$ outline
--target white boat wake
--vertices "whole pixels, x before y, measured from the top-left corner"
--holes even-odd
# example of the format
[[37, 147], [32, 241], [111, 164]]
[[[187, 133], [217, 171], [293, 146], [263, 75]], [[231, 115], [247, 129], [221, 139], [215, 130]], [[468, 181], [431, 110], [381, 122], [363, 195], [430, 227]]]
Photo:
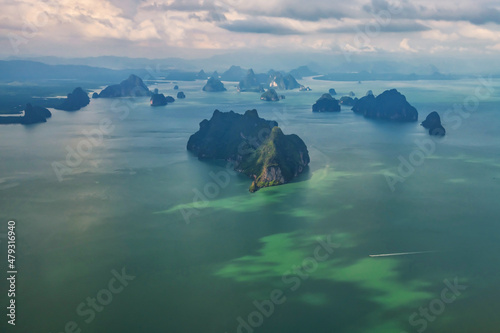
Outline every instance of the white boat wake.
[[381, 257], [398, 256], [411, 255], [429, 253], [433, 253], [438, 251], [419, 251], [417, 252], [410, 252], [396, 253], [382, 254], [378, 254], [370, 255], [368, 256], [373, 258], [376, 257]]

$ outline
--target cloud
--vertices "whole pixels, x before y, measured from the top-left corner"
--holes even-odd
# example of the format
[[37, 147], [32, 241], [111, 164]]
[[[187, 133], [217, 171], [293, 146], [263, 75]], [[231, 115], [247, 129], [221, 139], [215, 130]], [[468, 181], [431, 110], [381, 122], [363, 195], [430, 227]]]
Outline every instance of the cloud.
[[218, 26], [224, 29], [232, 32], [247, 33], [267, 34], [280, 35], [298, 35], [303, 33], [299, 31], [289, 27], [283, 24], [270, 22], [263, 20], [259, 20], [238, 20], [227, 23], [221, 24]]
[[190, 14], [188, 18], [197, 20], [201, 22], [223, 22], [227, 21], [227, 19], [225, 15], [216, 11], [209, 11], [205, 14], [199, 13], [198, 14], [194, 13]]
[[389, 12], [395, 18], [448, 21], [466, 21], [478, 25], [482, 25], [488, 23], [495, 23], [500, 24], [500, 11], [485, 1], [465, 2], [446, 1], [432, 2], [427, 5], [422, 4], [418, 5], [414, 5], [407, 0], [402, 0], [396, 5], [392, 5], [386, 0], [371, 0], [371, 3], [363, 6], [363, 10], [368, 13], [374, 13]]
[[328, 28], [322, 28], [317, 31], [323, 33], [355, 33], [362, 32], [368, 33], [385, 32], [389, 33], [412, 32], [419, 32], [431, 30], [431, 28], [422, 24], [415, 22], [392, 22], [388, 24], [378, 24], [375, 22], [370, 22], [370, 23], [354, 25], [346, 26], [346, 25]]
[[406, 51], [415, 52], [417, 51], [412, 48], [411, 48], [409, 44], [409, 40], [408, 38], [404, 38], [400, 43], [400, 48]]

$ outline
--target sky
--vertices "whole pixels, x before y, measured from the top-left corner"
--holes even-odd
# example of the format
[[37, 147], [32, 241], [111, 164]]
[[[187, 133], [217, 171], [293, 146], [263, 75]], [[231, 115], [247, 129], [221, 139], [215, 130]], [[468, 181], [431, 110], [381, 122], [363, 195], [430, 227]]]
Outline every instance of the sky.
[[188, 58], [201, 58], [230, 51], [291, 52], [316, 52], [326, 54], [351, 54], [413, 56], [495, 56], [500, 54], [500, 2], [483, 0], [468, 1], [452, 0], [429, 1], [387, 0], [352, 0], [346, 1], [298, 0], [65, 0], [0, 0], [0, 56], [49, 55], [67, 57], [80, 57], [108, 55], [155, 58], [181, 57]]

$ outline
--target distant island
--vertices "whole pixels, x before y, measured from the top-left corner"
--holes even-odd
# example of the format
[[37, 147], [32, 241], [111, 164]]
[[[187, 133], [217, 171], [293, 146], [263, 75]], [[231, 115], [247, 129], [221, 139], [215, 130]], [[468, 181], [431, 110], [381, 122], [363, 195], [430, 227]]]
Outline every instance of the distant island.
[[312, 111], [315, 112], [338, 112], [342, 111], [340, 106], [339, 101], [332, 97], [330, 93], [325, 93], [320, 97], [312, 107]]
[[144, 83], [141, 78], [133, 74], [129, 76], [129, 78], [123, 81], [119, 84], [111, 85], [107, 87], [103, 90], [97, 95], [93, 95], [93, 98], [97, 97], [100, 98], [105, 98], [128, 97], [132, 97], [151, 96], [152, 94], [148, 87]]
[[217, 76], [214, 76], [215, 75], [217, 75], [216, 72], [215, 72], [213, 76], [211, 77], [208, 80], [206, 84], [203, 88], [202, 90], [208, 92], [222, 92], [227, 90], [224, 86], [224, 84], [219, 80]]
[[[236, 171], [246, 174], [254, 180], [249, 189], [251, 193], [261, 188], [279, 185], [287, 183], [304, 171], [310, 161], [307, 148], [303, 141], [295, 134], [285, 135], [278, 126], [277, 122], [260, 118], [256, 110], [246, 111], [244, 115], [232, 112], [222, 112], [215, 110], [210, 120], [203, 120], [200, 124], [200, 130], [190, 137], [186, 148], [197, 155], [199, 159], [219, 159], [232, 162]], [[260, 138], [263, 142], [258, 142]]]
[[444, 128], [441, 123], [441, 120], [439, 115], [436, 111], [432, 111], [421, 124], [424, 128], [428, 129], [430, 135], [439, 136], [443, 136], [446, 134], [446, 130]]
[[222, 72], [221, 78], [222, 80], [227, 81], [237, 82], [241, 80], [245, 77], [247, 71], [242, 68], [239, 66], [232, 65], [228, 70], [223, 73]]
[[260, 99], [266, 101], [279, 101], [280, 99], [280, 97], [274, 89], [269, 89], [261, 95]]
[[259, 82], [257, 77], [252, 69], [249, 69], [245, 77], [239, 83], [236, 89], [240, 92], [263, 92], [264, 90], [262, 84]]
[[400, 93], [395, 89], [385, 91], [376, 97], [372, 94], [363, 97], [356, 102], [352, 110], [356, 113], [364, 115], [366, 118], [381, 119], [404, 122], [412, 122], [418, 120], [418, 113], [416, 109], [408, 103], [405, 96]]
[[18, 115], [8, 115], [0, 116], [0, 124], [21, 124], [26, 125], [38, 123], [42, 123], [47, 121], [46, 119], [52, 116], [51, 112], [47, 109], [39, 106], [32, 106], [31, 104], [27, 104], [24, 111], [24, 114]]
[[208, 79], [208, 75], [206, 74], [204, 70], [199, 70], [201, 71], [196, 74], [196, 78], [202, 80], [206, 80]]
[[269, 87], [274, 89], [281, 90], [291, 90], [300, 88], [301, 86], [291, 74], [288, 74], [284, 76], [281, 72], [276, 72], [275, 74], [271, 74], [269, 78]]
[[290, 71], [289, 74], [290, 74], [296, 78], [301, 79], [305, 77], [314, 76], [319, 74], [311, 70], [306, 66], [301, 66], [297, 68]]
[[177, 93], [177, 98], [180, 99], [185, 99], [186, 97], [185, 93], [181, 91]]
[[346, 106], [353, 106], [357, 103], [358, 99], [357, 98], [353, 98], [350, 96], [342, 96], [339, 101], [340, 104]]
[[68, 94], [66, 98], [61, 105], [55, 107], [55, 109], [67, 111], [76, 111], [86, 106], [90, 103], [90, 99], [85, 91], [80, 87], [78, 87], [73, 90], [73, 92]]

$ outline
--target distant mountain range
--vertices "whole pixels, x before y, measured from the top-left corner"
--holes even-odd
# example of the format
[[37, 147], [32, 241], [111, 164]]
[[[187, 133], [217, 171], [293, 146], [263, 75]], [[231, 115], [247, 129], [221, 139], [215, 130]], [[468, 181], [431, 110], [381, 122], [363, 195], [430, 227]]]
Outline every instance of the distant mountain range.
[[[208, 73], [212, 69], [208, 67], [204, 68], [191, 66], [192, 70], [186, 70], [188, 60], [175, 60], [183, 68], [174, 68], [170, 66], [152, 66], [155, 60], [140, 58], [135, 59], [119, 57], [98, 57], [96, 58], [86, 58], [70, 59], [74, 62], [83, 62], [101, 64], [115, 60], [123, 65], [114, 67], [122, 67], [125, 63], [129, 66], [138, 66], [129, 68], [117, 69], [78, 64], [50, 64], [29, 60], [8, 60], [0, 61], [0, 82], [62, 80], [74, 80], [104, 84], [112, 83], [134, 74], [146, 80], [151, 79], [164, 79], [174, 81], [192, 81], [200, 78], [199, 73], [202, 68]], [[363, 68], [360, 64], [346, 64], [346, 68], [337, 67], [335, 71], [319, 71], [303, 65], [289, 71], [268, 71], [255, 74], [259, 80], [273, 73], [291, 74], [297, 78], [308, 76], [316, 76], [315, 79], [322, 80], [354, 81], [385, 80], [395, 81], [402, 80], [443, 80], [460, 78], [465, 75], [457, 75], [443, 74], [431, 65], [430, 70], [419, 72], [402, 73], [397, 70], [405, 65], [394, 63], [392, 67], [384, 63], [373, 63], [370, 70], [353, 70]], [[239, 81], [245, 77], [247, 70], [232, 64], [221, 76], [222, 81]], [[46, 57], [37, 59], [53, 62], [63, 58]], [[174, 61], [171, 59], [164, 59], [165, 62]], [[66, 58], [65, 63], [71, 60]], [[493, 76], [499, 78], [498, 74]]]

